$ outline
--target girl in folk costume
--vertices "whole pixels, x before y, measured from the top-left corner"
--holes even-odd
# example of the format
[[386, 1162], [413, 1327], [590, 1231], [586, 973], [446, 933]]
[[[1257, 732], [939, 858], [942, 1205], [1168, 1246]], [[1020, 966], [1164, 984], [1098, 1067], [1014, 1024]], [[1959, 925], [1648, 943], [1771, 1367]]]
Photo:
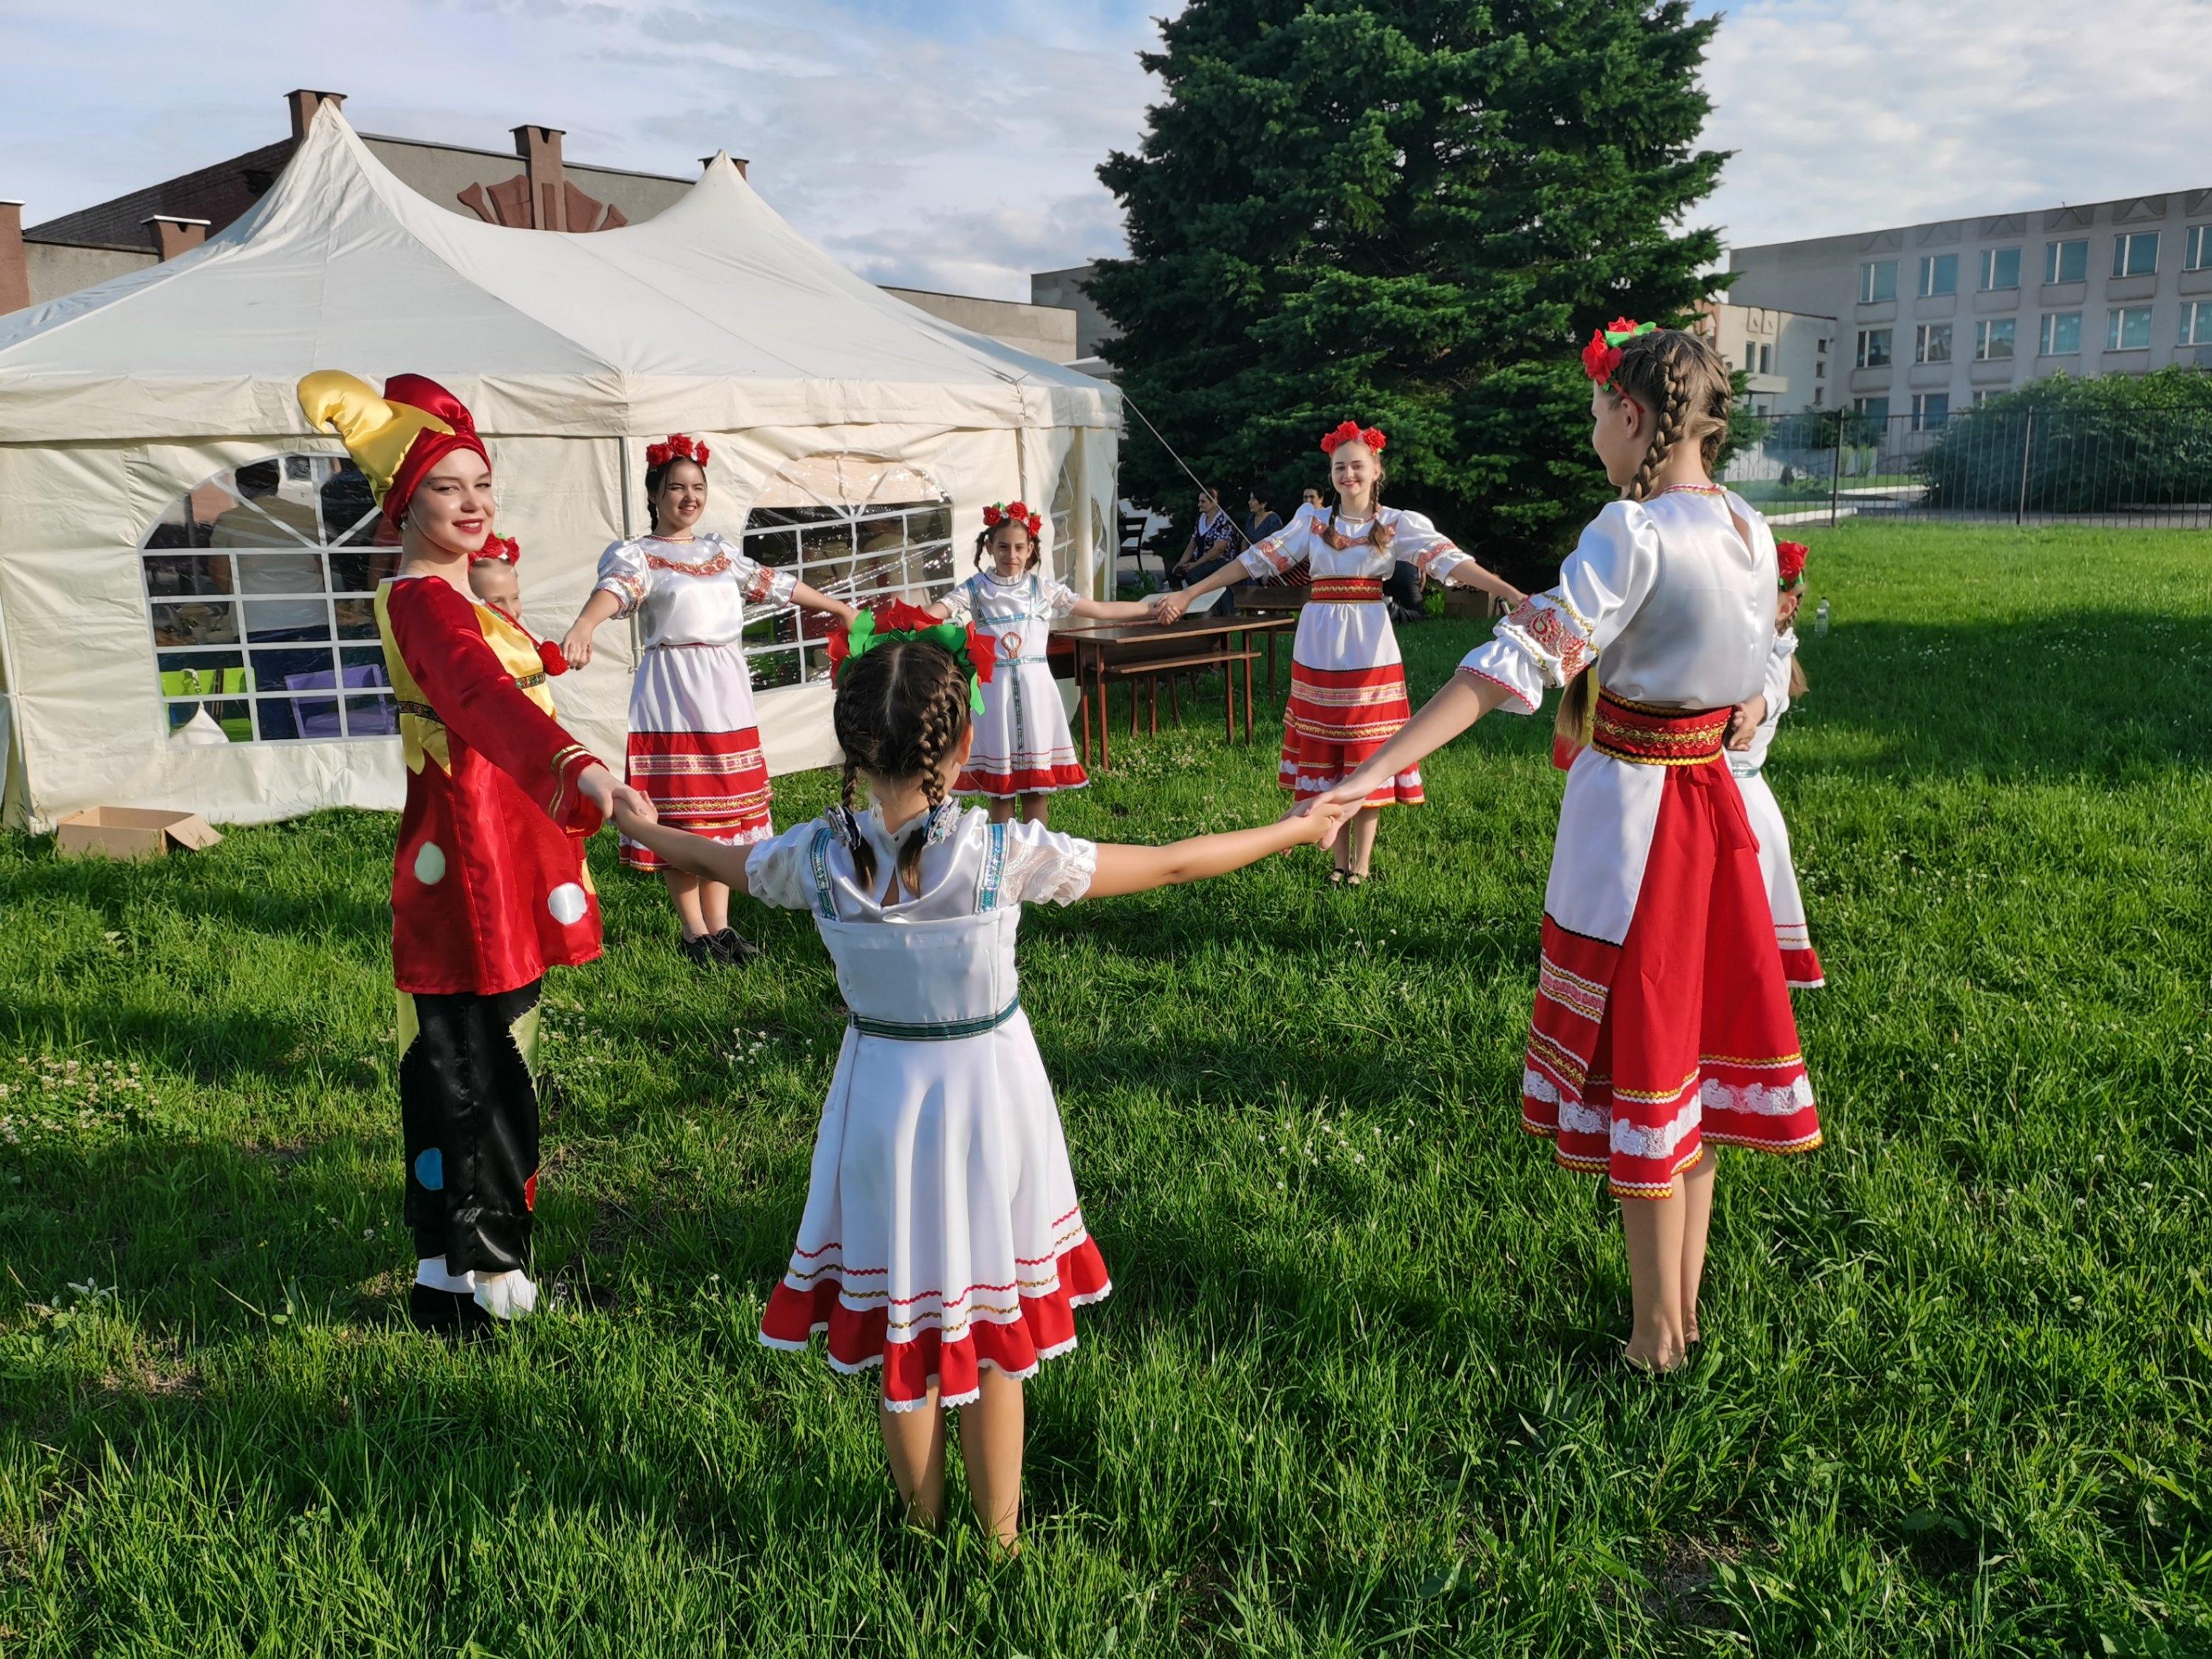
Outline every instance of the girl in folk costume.
[[991, 562], [929, 607], [933, 616], [974, 624], [994, 648], [997, 670], [983, 688], [984, 704], [976, 720], [974, 755], [954, 784], [956, 792], [988, 796], [993, 821], [1012, 818], [1018, 800], [1024, 822], [1046, 823], [1050, 793], [1085, 787], [1088, 778], [1077, 758], [1064, 707], [1048, 662], [1048, 639], [1052, 623], [1071, 616], [1097, 620], [1135, 620], [1151, 615], [1148, 605], [1133, 602], [1103, 602], [1082, 598], [1066, 584], [1039, 574], [1041, 515], [1018, 501], [986, 507], [975, 556], [978, 566]]
[[[1162, 847], [1102, 846], [951, 804], [952, 782], [970, 759], [982, 690], [1002, 665], [989, 637], [898, 602], [832, 635], [836, 731], [846, 757], [843, 805], [748, 852], [641, 821], [621, 826], [676, 866], [743, 888], [764, 903], [812, 911], [852, 1015], [817, 1133], [809, 1194], [793, 1255], [763, 1317], [763, 1342], [797, 1350], [826, 1330], [829, 1364], [848, 1374], [881, 1366], [879, 1428], [909, 1518], [933, 1528], [944, 1516], [945, 1410], [961, 1407], [960, 1450], [978, 1516], [1006, 1547], [1017, 1543], [1024, 1425], [1023, 1379], [1076, 1344], [1073, 1308], [1106, 1297], [1111, 1284], [1076, 1194], [1052, 1088], [1018, 996], [1014, 946], [1022, 904], [1110, 896], [1218, 875], [1328, 832], [1301, 819]], [[861, 780], [872, 802], [864, 812], [853, 805]]]
[[1762, 770], [1780, 717], [1808, 689], [1793, 624], [1805, 590], [1803, 573], [1808, 550], [1802, 543], [1777, 543], [1778, 588], [1775, 639], [1760, 693], [1736, 707], [1727, 743], [1729, 765], [1736, 780], [1754, 834], [1787, 982], [1794, 988], [1817, 988], [1826, 982], [1820, 959], [1811, 943], [1785, 822]]
[[[707, 504], [708, 446], [681, 433], [648, 447], [646, 483], [652, 533], [609, 546], [599, 561], [598, 583], [562, 644], [570, 663], [580, 669], [592, 659], [593, 634], [608, 619], [640, 615], [645, 640], [629, 704], [628, 782], [652, 799], [665, 821], [729, 844], [745, 845], [771, 835], [769, 777], [762, 754], [742, 635], [746, 605], [789, 605], [849, 619], [853, 607], [750, 559], [718, 532], [695, 531]], [[700, 966], [734, 965], [758, 952], [728, 924], [728, 887], [668, 867], [648, 848], [625, 838], [621, 858], [635, 868], [660, 871], [681, 921], [680, 951]]]
[[1752, 507], [1711, 482], [1708, 470], [1727, 425], [1731, 395], [1728, 368], [1702, 338], [1620, 320], [1595, 336], [1583, 359], [1592, 380], [1593, 444], [1623, 497], [1600, 513], [1563, 565], [1557, 587], [1523, 601], [1412, 722], [1326, 799], [1356, 801], [1495, 708], [1534, 713], [1548, 686], [1566, 687], [1559, 722], [1571, 762], [1543, 917], [1540, 971], [1522, 1081], [1523, 1127], [1553, 1141], [1559, 1163], [1607, 1174], [1622, 1202], [1636, 1308], [1627, 1358], [1642, 1367], [1673, 1368], [1693, 1342], [1715, 1171], [1706, 1141], [1802, 1152], [1821, 1139], [1751, 827], [1722, 749], [1732, 710], [1760, 689], [1774, 646], [1777, 559], [1771, 534]]
[[469, 598], [470, 565], [486, 546], [495, 513], [490, 465], [468, 410], [445, 389], [418, 375], [392, 376], [381, 398], [352, 375], [325, 370], [300, 382], [299, 403], [313, 426], [334, 428], [371, 485], [403, 548], [400, 565], [374, 600], [388, 677], [397, 701], [407, 781], [392, 888], [394, 971], [399, 994], [398, 1086], [405, 1154], [405, 1214], [419, 1254], [410, 1314], [423, 1327], [449, 1332], [530, 1312], [537, 1291], [526, 1274], [538, 1161], [538, 1110], [535, 1083], [538, 995], [546, 966], [586, 963], [600, 954], [600, 914], [584, 858], [584, 842], [617, 805], [650, 817], [651, 803], [626, 787], [555, 721], [539, 644], [501, 612]]
[[[1292, 649], [1291, 687], [1285, 717], [1279, 781], [1302, 801], [1334, 790], [1406, 723], [1410, 709], [1401, 654], [1383, 597], [1382, 581], [1396, 562], [1406, 562], [1447, 583], [1474, 586], [1517, 603], [1522, 595], [1455, 547], [1423, 515], [1382, 506], [1383, 432], [1346, 421], [1321, 440], [1338, 500], [1334, 508], [1304, 505], [1287, 526], [1244, 552], [1239, 560], [1156, 605], [1155, 617], [1172, 623], [1197, 596], [1250, 577], [1272, 578], [1305, 562], [1311, 573], [1310, 599], [1300, 613]], [[1330, 883], [1357, 888], [1367, 878], [1381, 806], [1422, 802], [1423, 783], [1417, 766], [1375, 781], [1349, 835], [1337, 843]]]

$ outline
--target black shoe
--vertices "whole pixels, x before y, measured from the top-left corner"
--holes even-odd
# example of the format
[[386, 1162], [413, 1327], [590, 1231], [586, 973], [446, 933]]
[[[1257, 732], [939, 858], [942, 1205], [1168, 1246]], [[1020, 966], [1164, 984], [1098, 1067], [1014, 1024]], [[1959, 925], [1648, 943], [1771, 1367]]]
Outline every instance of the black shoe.
[[680, 938], [678, 946], [678, 953], [696, 966], [705, 968], [719, 968], [728, 964], [728, 960], [717, 947], [714, 935], [702, 935], [696, 938]]
[[737, 933], [733, 928], [727, 927], [708, 937], [708, 940], [725, 963], [734, 966], [744, 965], [763, 954], [762, 947]]
[[472, 1293], [441, 1291], [416, 1282], [410, 1288], [409, 1316], [416, 1328], [432, 1334], [459, 1339], [479, 1340], [489, 1335], [494, 1322], [492, 1316], [477, 1303]]

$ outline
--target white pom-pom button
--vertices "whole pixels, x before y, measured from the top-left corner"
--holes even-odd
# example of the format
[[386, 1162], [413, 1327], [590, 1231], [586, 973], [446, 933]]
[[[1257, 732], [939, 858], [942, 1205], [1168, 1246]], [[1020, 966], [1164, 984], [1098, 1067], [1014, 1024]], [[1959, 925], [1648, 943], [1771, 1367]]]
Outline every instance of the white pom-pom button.
[[584, 918], [588, 908], [587, 897], [583, 888], [576, 883], [567, 883], [556, 887], [548, 896], [549, 909], [555, 919], [563, 926], [572, 925]]
[[416, 881], [427, 886], [437, 884], [447, 872], [447, 864], [446, 855], [434, 842], [425, 842], [418, 850], [412, 867]]

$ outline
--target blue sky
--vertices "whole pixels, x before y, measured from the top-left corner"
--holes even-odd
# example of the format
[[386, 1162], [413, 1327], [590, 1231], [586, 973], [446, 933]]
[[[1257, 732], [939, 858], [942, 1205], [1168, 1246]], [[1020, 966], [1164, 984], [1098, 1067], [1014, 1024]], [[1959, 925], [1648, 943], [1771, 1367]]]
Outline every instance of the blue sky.
[[[1120, 249], [1117, 214], [1092, 172], [1109, 149], [1134, 144], [1154, 89], [1134, 61], [1176, 0], [179, 0], [102, 7], [48, 0], [8, 0], [0, 9], [0, 196], [25, 198], [30, 223], [270, 141], [285, 131], [281, 94], [297, 84], [341, 90], [362, 130], [507, 149], [510, 127], [527, 120], [565, 128], [572, 159], [684, 174], [717, 147], [750, 156], [756, 186], [803, 230], [875, 280], [1025, 298], [1027, 273]], [[1739, 152], [1700, 217], [1743, 245], [1965, 214], [2212, 185], [2212, 101], [2201, 88], [2212, 0], [1748, 0], [1729, 7], [1705, 75], [1716, 107], [1707, 142]]]

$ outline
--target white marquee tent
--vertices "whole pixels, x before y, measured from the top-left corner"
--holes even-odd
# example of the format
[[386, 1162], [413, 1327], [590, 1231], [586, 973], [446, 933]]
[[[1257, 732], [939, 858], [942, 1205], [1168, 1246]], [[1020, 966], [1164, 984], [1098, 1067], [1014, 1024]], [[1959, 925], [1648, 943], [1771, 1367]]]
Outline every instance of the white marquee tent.
[[[1119, 393], [1105, 384], [939, 321], [878, 290], [798, 235], [718, 156], [685, 199], [644, 224], [576, 236], [489, 226], [442, 210], [395, 179], [326, 103], [286, 172], [252, 211], [193, 254], [0, 319], [0, 728], [9, 819], [38, 828], [92, 804], [173, 808], [226, 821], [262, 821], [326, 805], [397, 806], [403, 782], [362, 592], [387, 565], [334, 438], [307, 433], [293, 388], [311, 368], [429, 374], [469, 404], [493, 453], [502, 530], [520, 538], [526, 620], [556, 638], [584, 599], [599, 550], [642, 525], [645, 445], [675, 429], [705, 437], [714, 447], [707, 525], [848, 592], [912, 591], [962, 571], [985, 502], [1019, 495], [1051, 509], [1045, 555], [1068, 580], [1095, 592], [1110, 566]], [[775, 771], [833, 760], [819, 658], [786, 618], [757, 658], [788, 684], [761, 695], [763, 741]], [[618, 767], [631, 654], [617, 628], [590, 668], [554, 684], [564, 721]]]

